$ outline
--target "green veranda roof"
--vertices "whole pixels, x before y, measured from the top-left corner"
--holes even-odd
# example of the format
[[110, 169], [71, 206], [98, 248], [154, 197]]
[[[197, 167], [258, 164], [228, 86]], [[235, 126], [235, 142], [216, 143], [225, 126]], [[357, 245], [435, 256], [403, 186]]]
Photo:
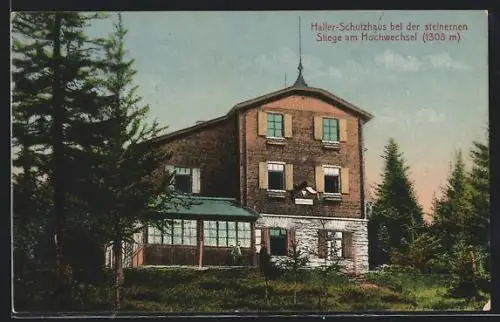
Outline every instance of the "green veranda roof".
[[178, 206], [174, 209], [168, 210], [167, 214], [173, 215], [192, 216], [222, 217], [245, 217], [248, 219], [256, 219], [259, 215], [258, 213], [254, 212], [249, 209], [238, 204], [237, 200], [233, 198], [201, 197], [200, 196], [191, 196], [187, 197], [191, 204], [190, 207]]

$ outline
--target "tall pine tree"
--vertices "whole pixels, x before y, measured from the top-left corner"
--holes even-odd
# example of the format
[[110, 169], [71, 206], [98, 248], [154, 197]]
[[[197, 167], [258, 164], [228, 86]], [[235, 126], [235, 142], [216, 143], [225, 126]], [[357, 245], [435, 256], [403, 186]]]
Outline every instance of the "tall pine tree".
[[[383, 158], [385, 162], [382, 178], [382, 182], [377, 185], [376, 190], [376, 201], [373, 208], [373, 213], [369, 223], [369, 232], [370, 254], [372, 267], [377, 265], [382, 264], [388, 260], [388, 253], [392, 250], [401, 250], [408, 246], [409, 243], [416, 238], [423, 224], [423, 214], [422, 209], [416, 199], [412, 182], [409, 180], [407, 172], [409, 168], [405, 164], [403, 157], [398, 145], [395, 140], [391, 138], [388, 144], [385, 148]], [[384, 253], [383, 247], [386, 248]]]
[[[27, 188], [30, 181], [43, 180], [51, 185], [50, 189], [53, 193], [53, 202], [46, 215], [52, 214], [54, 220], [51, 228], [53, 237], [60, 284], [58, 290], [59, 300], [64, 301], [69, 298], [69, 274], [67, 262], [64, 257], [65, 249], [64, 237], [67, 230], [67, 214], [72, 213], [68, 200], [74, 181], [73, 171], [66, 170], [73, 167], [72, 160], [78, 160], [77, 155], [87, 140], [76, 134], [91, 132], [86, 126], [95, 113], [97, 106], [92, 102], [97, 93], [93, 90], [92, 79], [98, 65], [94, 58], [91, 47], [94, 43], [86, 38], [83, 31], [93, 17], [77, 13], [17, 13], [12, 21], [13, 27], [13, 124], [14, 146], [18, 152], [14, 159], [14, 166], [21, 167], [23, 175], [15, 179], [16, 184], [24, 186], [23, 190], [18, 187], [14, 202], [15, 219], [22, 219], [18, 225], [40, 214], [20, 204], [25, 201], [35, 205], [28, 195], [37, 193]], [[19, 234], [25, 233], [20, 229]], [[78, 169], [85, 172], [85, 168]]]
[[484, 144], [479, 142], [473, 142], [473, 147], [470, 151], [473, 163], [470, 173], [470, 181], [472, 188], [472, 210], [475, 216], [473, 222], [470, 223], [470, 228], [472, 236], [472, 244], [489, 250], [490, 232], [490, 227], [489, 223], [491, 211], [490, 206], [489, 163], [489, 143]]
[[469, 225], [473, 217], [472, 200], [472, 190], [463, 158], [462, 152], [458, 150], [455, 156], [455, 160], [447, 183], [443, 190], [443, 195], [436, 203], [434, 218], [434, 227], [440, 238], [444, 248], [449, 253], [453, 252], [453, 247], [459, 240], [464, 242], [470, 246], [473, 237], [473, 233], [470, 229]]
[[125, 47], [125, 37], [127, 32], [123, 25], [121, 14], [118, 14], [118, 20], [113, 33], [103, 43], [105, 50], [106, 69], [99, 83], [101, 94], [98, 121], [94, 123], [94, 132], [99, 138], [98, 143], [90, 147], [86, 152], [86, 158], [90, 158], [92, 165], [80, 187], [81, 198], [86, 198], [88, 211], [101, 235], [113, 248], [115, 278], [114, 288], [115, 292], [114, 301], [115, 311], [120, 309], [120, 290], [123, 279], [123, 265], [122, 260], [124, 243], [133, 243], [134, 234], [141, 231], [150, 223], [163, 229], [171, 223], [163, 217], [161, 212], [178, 201], [184, 205], [189, 204], [179, 199], [175, 199], [173, 193], [168, 188], [172, 174], [167, 172], [164, 167], [170, 155], [165, 150], [149, 144], [153, 138], [159, 135], [165, 128], [159, 126], [156, 121], [151, 124], [147, 122], [148, 105], [141, 105], [141, 98], [137, 94], [137, 86], [134, 86], [133, 79], [136, 73], [133, 67], [134, 59], [128, 59]]

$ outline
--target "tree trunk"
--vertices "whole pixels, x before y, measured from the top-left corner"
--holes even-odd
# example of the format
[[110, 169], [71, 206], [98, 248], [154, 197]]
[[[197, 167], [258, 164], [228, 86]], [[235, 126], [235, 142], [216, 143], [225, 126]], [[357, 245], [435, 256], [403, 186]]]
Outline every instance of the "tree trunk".
[[265, 300], [267, 305], [269, 305], [268, 286], [269, 288], [267, 276], [265, 279]]
[[472, 266], [472, 270], [474, 274], [476, 273], [477, 269], [476, 263], [476, 259], [474, 250], [472, 250], [470, 251]]
[[58, 275], [58, 283], [57, 292], [59, 303], [68, 299], [69, 276], [70, 270], [65, 266], [64, 251], [65, 204], [64, 172], [65, 168], [64, 162], [63, 129], [63, 90], [61, 82], [61, 44], [60, 37], [62, 16], [56, 12], [55, 16], [53, 32], [54, 39], [53, 50], [53, 70], [54, 76], [52, 85], [53, 123], [52, 134], [53, 162], [53, 172], [52, 177], [54, 189], [55, 236], [56, 259], [56, 263]]
[[294, 304], [297, 304], [297, 282], [295, 279], [294, 284], [294, 299], [293, 297]]
[[123, 273], [122, 250], [121, 240], [115, 240], [113, 245], [114, 265], [114, 274], [115, 280], [114, 291], [114, 305], [115, 311], [120, 311], [120, 292], [123, 279]]

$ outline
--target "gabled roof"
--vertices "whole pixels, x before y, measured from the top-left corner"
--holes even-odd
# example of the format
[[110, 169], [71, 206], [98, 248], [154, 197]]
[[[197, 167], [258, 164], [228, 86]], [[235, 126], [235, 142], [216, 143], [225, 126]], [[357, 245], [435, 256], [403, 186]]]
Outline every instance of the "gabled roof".
[[329, 92], [323, 89], [306, 86], [291, 86], [253, 99], [236, 104], [228, 113], [229, 114], [241, 109], [245, 109], [254, 107], [274, 101], [284, 97], [290, 96], [295, 94], [314, 97], [327, 101], [326, 102], [335, 104], [340, 108], [354, 113], [367, 122], [372, 119], [373, 115]]
[[276, 91], [236, 104], [226, 115], [210, 120], [176, 131], [163, 135], [152, 140], [151, 142], [157, 142], [167, 140], [200, 130], [225, 120], [232, 116], [237, 112], [256, 107], [272, 102], [291, 95], [300, 95], [314, 97], [335, 105], [342, 109], [355, 114], [366, 122], [372, 119], [373, 115], [329, 92], [323, 89], [306, 86], [295, 86], [295, 85]]

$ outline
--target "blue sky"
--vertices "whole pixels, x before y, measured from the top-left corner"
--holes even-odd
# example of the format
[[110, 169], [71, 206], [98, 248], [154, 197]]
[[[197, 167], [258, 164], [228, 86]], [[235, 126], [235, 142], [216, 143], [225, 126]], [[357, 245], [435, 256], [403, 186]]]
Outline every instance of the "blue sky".
[[[390, 136], [399, 143], [407, 161], [419, 200], [427, 212], [433, 195], [446, 180], [454, 151], [461, 147], [467, 156], [473, 140], [484, 140], [488, 123], [487, 15], [485, 11], [283, 11], [279, 12], [123, 12], [124, 26], [129, 29], [126, 46], [138, 72], [135, 80], [144, 103], [151, 105], [151, 116], [169, 126], [169, 132], [194, 124], [196, 120], [206, 120], [223, 115], [235, 104], [285, 87], [285, 73], [288, 87], [297, 78], [298, 50], [298, 17], [302, 22], [302, 56], [304, 77], [310, 86], [323, 88], [373, 114], [375, 118], [365, 126], [366, 164], [368, 182], [373, 183], [379, 180], [383, 165], [381, 154]], [[396, 41], [346, 42], [316, 42], [317, 32], [311, 29], [311, 22], [384, 24], [412, 22], [421, 26], [430, 23], [453, 24], [467, 24], [467, 31], [460, 31], [460, 42], [452, 41], [428, 43]], [[104, 35], [112, 31], [110, 21], [98, 21], [90, 29], [91, 35]], [[329, 35], [345, 35], [346, 32], [330, 32]]]

